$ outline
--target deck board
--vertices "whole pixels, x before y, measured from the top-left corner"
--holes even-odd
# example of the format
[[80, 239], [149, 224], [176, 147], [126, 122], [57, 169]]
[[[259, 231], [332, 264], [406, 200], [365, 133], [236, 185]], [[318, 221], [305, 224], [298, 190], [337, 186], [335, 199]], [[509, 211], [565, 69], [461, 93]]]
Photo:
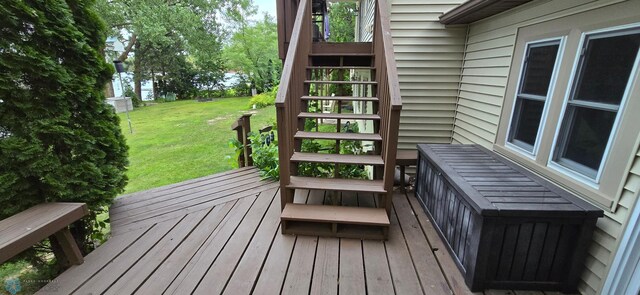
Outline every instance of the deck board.
[[218, 191], [217, 195], [223, 196], [228, 194], [230, 189], [237, 189], [243, 186], [254, 182], [255, 178], [255, 173], [249, 173], [247, 174], [238, 176], [233, 178], [233, 182], [225, 182], [226, 179], [219, 180], [222, 182], [217, 182], [207, 185], [200, 186], [160, 195], [150, 195], [148, 199], [133, 203], [127, 206], [123, 206], [110, 210], [110, 216], [115, 220], [128, 218], [135, 219], [140, 219], [141, 213], [148, 213], [156, 211], [167, 211], [168, 207], [181, 206], [175, 202], [177, 198], [183, 202], [186, 201], [196, 200], [199, 198], [207, 197], [211, 199], [215, 199], [215, 197], [210, 197], [211, 192]]
[[385, 251], [385, 245], [384, 241], [366, 240], [362, 242], [363, 244], [363, 249], [365, 274], [367, 287], [369, 294], [379, 294], [383, 295], [388, 294], [395, 294], [392, 281], [389, 265]]
[[297, 237], [289, 235], [281, 235], [279, 229], [275, 236], [274, 240], [254, 289], [254, 294], [278, 294], [281, 292], [291, 256]]
[[257, 230], [251, 242], [246, 249], [245, 253], [239, 262], [224, 291], [224, 294], [249, 294], [254, 286], [254, 282], [259, 275], [260, 271], [260, 267], [255, 266], [261, 266], [272, 244], [274, 236], [278, 233], [280, 209], [279, 194], [274, 192], [274, 198], [265, 216]]
[[[157, 224], [147, 233], [139, 238], [128, 250], [110, 262], [96, 274], [86, 281], [82, 287], [74, 292], [80, 294], [97, 293], [101, 293], [107, 290], [112, 284], [118, 280], [132, 267], [166, 235], [184, 218], [167, 221]], [[87, 263], [86, 259], [83, 265]]]
[[389, 266], [392, 276], [392, 280], [396, 294], [424, 294], [422, 289], [411, 257], [408, 249], [395, 212], [392, 209], [391, 220], [391, 224], [389, 230], [389, 241], [385, 242]]
[[221, 294], [228, 280], [220, 278], [229, 278], [235, 269], [243, 254], [245, 249], [252, 238], [269, 206], [276, 203], [279, 205], [279, 202], [273, 202], [277, 190], [271, 190], [263, 192], [264, 196], [257, 198], [253, 205], [230, 239], [225, 245], [219, 256], [214, 263], [208, 270], [202, 279], [195, 292], [197, 294]]
[[306, 236], [298, 236], [296, 242], [284, 283], [281, 294], [306, 294], [309, 292], [310, 288], [316, 249], [318, 237]]
[[[113, 260], [117, 258], [151, 228], [147, 228], [128, 232], [125, 234], [112, 237], [108, 241], [85, 257], [85, 263], [72, 266], [67, 270], [55, 279], [65, 284], [56, 285], [56, 290], [57, 294], [71, 294]], [[48, 291], [41, 291], [36, 294], [48, 294]]]
[[366, 294], [366, 289], [364, 273], [364, 269], [361, 242], [360, 240], [342, 238], [340, 242], [339, 280], [339, 294]]
[[196, 179], [158, 188], [125, 195], [118, 197], [110, 208], [111, 215], [117, 214], [121, 210], [125, 211], [149, 204], [153, 204], [157, 201], [164, 199], [170, 199], [173, 197], [184, 197], [199, 191], [206, 191], [223, 183], [234, 180], [245, 175], [251, 175], [255, 176], [258, 172], [254, 169], [241, 168], [240, 169], [224, 172], [213, 176]]
[[190, 242], [181, 244], [179, 248], [154, 272], [140, 288], [149, 294], [160, 294], [165, 290], [185, 267], [189, 261], [187, 258], [195, 255], [200, 247], [206, 242], [211, 232], [219, 226], [223, 219], [236, 202], [230, 202], [223, 205], [217, 206], [210, 211], [206, 218], [202, 220], [202, 224], [207, 226], [198, 226], [190, 236]]
[[439, 238], [438, 234], [428, 218], [415, 197], [407, 197], [408, 200], [425, 234], [433, 251], [434, 255], [438, 262], [439, 267], [446, 278], [449, 286], [454, 294], [459, 295], [463, 295], [478, 294], [472, 292], [466, 287], [463, 276], [458, 270], [456, 265], [452, 258], [447, 251], [444, 242]]
[[126, 273], [110, 287], [104, 294], [112, 295], [125, 294], [131, 294], [159, 267], [186, 238], [189, 234], [204, 218], [210, 212], [204, 210], [195, 213], [189, 214], [165, 236], [138, 260], [134, 266], [128, 269]]
[[216, 192], [211, 194], [211, 191], [193, 194], [189, 194], [185, 197], [173, 198], [167, 202], [163, 200], [157, 205], [150, 205], [133, 209], [126, 212], [120, 213], [110, 214], [114, 225], [120, 225], [139, 221], [139, 220], [155, 218], [168, 213], [198, 206], [203, 204], [207, 207], [211, 207], [209, 203], [215, 202], [215, 200], [222, 199], [229, 196], [241, 196], [254, 194], [263, 188], [260, 183], [256, 183], [255, 178], [248, 178], [248, 179], [217, 187], [211, 189]]
[[[437, 265], [437, 261], [417, 220], [414, 215], [404, 214], [397, 214], [405, 239], [416, 269], [417, 274], [423, 289], [426, 294], [445, 294], [450, 292], [446, 279], [439, 268], [435, 268], [432, 266]], [[402, 194], [393, 199], [393, 203], [397, 211], [402, 212], [410, 212], [411, 208], [407, 200]]]
[[165, 293], [170, 294], [189, 294], [193, 292], [216, 259], [222, 250], [227, 241], [229, 240], [255, 200], [255, 198], [249, 198], [240, 199], [225, 219], [224, 223], [218, 232], [211, 236], [207, 242], [191, 260], [189, 264], [183, 270], [169, 287]]
[[[282, 235], [280, 227], [280, 207], [278, 183], [260, 180], [256, 168], [243, 168], [134, 194], [118, 199], [112, 207], [112, 236], [107, 242], [85, 257], [84, 264], [71, 267], [38, 293], [45, 294], [191, 294], [281, 294], [471, 294], [439, 237], [412, 193], [395, 193], [388, 241], [379, 241], [324, 237]], [[372, 193], [333, 193], [320, 190], [297, 190], [294, 198], [296, 203], [319, 204], [340, 204], [352, 206], [373, 207], [376, 201]], [[484, 294], [543, 294], [506, 290], [489, 290]]]
[[316, 257], [315, 261], [310, 294], [317, 295], [319, 294], [326, 295], [338, 294], [338, 290], [337, 286], [338, 282], [339, 260], [339, 239], [324, 237], [319, 237], [316, 252]]

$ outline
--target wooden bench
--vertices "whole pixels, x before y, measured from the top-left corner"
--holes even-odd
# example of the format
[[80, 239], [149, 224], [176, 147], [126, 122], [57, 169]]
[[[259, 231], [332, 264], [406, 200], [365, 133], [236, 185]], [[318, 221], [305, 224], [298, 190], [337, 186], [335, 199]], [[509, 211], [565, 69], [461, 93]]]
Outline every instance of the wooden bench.
[[6, 219], [0, 221], [0, 264], [48, 237], [54, 235], [60, 244], [67, 258], [71, 264], [83, 264], [83, 257], [67, 226], [87, 215], [88, 211], [87, 205], [83, 203], [56, 203], [45, 203], [37, 205]]

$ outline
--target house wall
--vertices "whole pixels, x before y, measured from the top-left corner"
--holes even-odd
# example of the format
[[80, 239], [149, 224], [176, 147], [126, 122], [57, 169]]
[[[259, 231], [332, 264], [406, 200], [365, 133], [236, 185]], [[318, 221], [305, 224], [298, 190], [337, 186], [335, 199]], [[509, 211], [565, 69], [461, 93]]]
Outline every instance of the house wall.
[[[375, 15], [375, 6], [376, 0], [362, 0], [358, 2], [358, 13], [356, 23], [356, 27], [355, 42], [372, 42], [373, 38], [373, 27]], [[351, 75], [355, 81], [372, 81], [372, 71], [368, 70], [351, 70]], [[370, 113], [372, 109], [372, 103], [354, 101], [352, 103], [355, 113]], [[362, 120], [356, 120], [360, 132], [367, 133], [373, 133], [374, 127], [372, 121]], [[361, 86], [354, 86], [353, 96], [366, 96], [371, 93], [370, 90], [370, 86], [363, 85]], [[373, 145], [369, 148], [365, 148], [364, 150], [373, 149]]]
[[[453, 127], [467, 26], [461, 26], [447, 28], [438, 21], [441, 14], [466, 1], [464, 0], [442, 0], [432, 1], [410, 0], [388, 0], [393, 43], [397, 65], [403, 106], [400, 122], [399, 149], [415, 149], [417, 143], [450, 143]], [[372, 40], [374, 16], [375, 0], [361, 0], [357, 26], [356, 41], [367, 42]]]
[[[477, 143], [491, 149], [495, 143], [506, 90], [517, 30], [522, 27], [614, 5], [630, 5], [637, 8], [640, 1], [636, 0], [629, 1], [609, 0], [590, 1], [586, 0], [537, 0], [492, 17], [474, 23], [469, 26], [468, 41], [465, 51], [452, 139], [452, 143]], [[597, 294], [601, 289], [607, 274], [629, 215], [635, 203], [640, 187], [640, 147], [638, 142], [635, 154], [630, 155], [628, 165], [619, 168], [628, 171], [626, 178], [620, 179], [624, 185], [617, 196], [609, 196], [614, 202], [611, 208], [606, 208], [604, 218], [599, 219], [585, 264], [586, 268], [579, 286], [579, 291], [584, 294]]]
[[371, 42], [373, 38], [373, 28], [375, 9], [376, 0], [361, 0], [359, 3], [358, 21], [357, 25], [356, 42]]
[[391, 0], [391, 28], [403, 106], [401, 115], [398, 148], [403, 149], [415, 149], [417, 143], [450, 143], [452, 134], [462, 62], [467, 26], [446, 27], [438, 22], [440, 15], [464, 2], [464, 0]]

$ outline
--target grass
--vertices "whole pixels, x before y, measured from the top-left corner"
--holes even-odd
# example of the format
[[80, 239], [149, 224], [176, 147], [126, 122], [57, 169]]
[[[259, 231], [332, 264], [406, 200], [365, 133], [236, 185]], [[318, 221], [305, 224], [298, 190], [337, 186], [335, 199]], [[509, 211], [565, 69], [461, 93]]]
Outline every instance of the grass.
[[[234, 154], [227, 141], [237, 135], [231, 129], [232, 123], [245, 112], [249, 111], [247, 107], [250, 97], [217, 99], [211, 102], [183, 101], [164, 103], [143, 107], [130, 112], [133, 129], [133, 134], [129, 134], [129, 129], [125, 112], [120, 114], [121, 127], [129, 145], [129, 169], [127, 173], [129, 181], [124, 193], [130, 193], [212, 174], [232, 169], [232, 162], [226, 157]], [[275, 119], [275, 108], [271, 106], [257, 111], [251, 118], [251, 126], [253, 131], [271, 124]]]

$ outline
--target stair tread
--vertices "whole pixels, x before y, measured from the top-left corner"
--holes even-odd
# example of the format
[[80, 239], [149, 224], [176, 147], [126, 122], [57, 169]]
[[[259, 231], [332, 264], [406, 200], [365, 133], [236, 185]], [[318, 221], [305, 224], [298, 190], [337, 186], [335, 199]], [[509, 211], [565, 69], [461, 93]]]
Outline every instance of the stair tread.
[[356, 69], [371, 70], [375, 69], [375, 67], [367, 66], [308, 66], [307, 69]]
[[384, 165], [384, 161], [380, 155], [357, 155], [335, 154], [309, 153], [298, 152], [294, 152], [293, 156], [291, 157], [291, 161], [296, 162], [304, 162], [327, 163], [349, 164], [372, 165]]
[[314, 139], [344, 140], [353, 140], [376, 141], [381, 141], [382, 139], [379, 134], [359, 133], [354, 133], [322, 132], [314, 132], [298, 131], [295, 135], [295, 139], [301, 139], [305, 138]]
[[364, 97], [342, 96], [302, 96], [301, 99], [304, 100], [328, 100], [349, 101], [377, 101], [380, 100], [376, 97]]
[[355, 84], [374, 85], [378, 83], [374, 81], [332, 81], [314, 80], [305, 80], [305, 82], [303, 83], [312, 84], [310, 83], [317, 84]]
[[287, 203], [281, 214], [281, 220], [290, 220], [312, 222], [324, 222], [337, 223], [367, 225], [384, 226], [389, 226], [390, 222], [386, 210], [382, 208], [350, 207], [321, 205], [312, 205]]
[[386, 193], [382, 180], [371, 180], [351, 179], [329, 178], [306, 177], [300, 176], [291, 176], [289, 185], [287, 185], [288, 188], [297, 189], [310, 189], [323, 190], [344, 191], [363, 192], [382, 193]]
[[375, 55], [372, 53], [365, 53], [341, 52], [313, 52], [315, 53], [311, 53], [308, 55], [312, 57], [317, 56], [359, 56], [370, 57]]
[[300, 118], [309, 118], [332, 119], [343, 119], [364, 120], [380, 120], [380, 116], [376, 114], [364, 114], [342, 113], [320, 113], [302, 112], [297, 116]]

